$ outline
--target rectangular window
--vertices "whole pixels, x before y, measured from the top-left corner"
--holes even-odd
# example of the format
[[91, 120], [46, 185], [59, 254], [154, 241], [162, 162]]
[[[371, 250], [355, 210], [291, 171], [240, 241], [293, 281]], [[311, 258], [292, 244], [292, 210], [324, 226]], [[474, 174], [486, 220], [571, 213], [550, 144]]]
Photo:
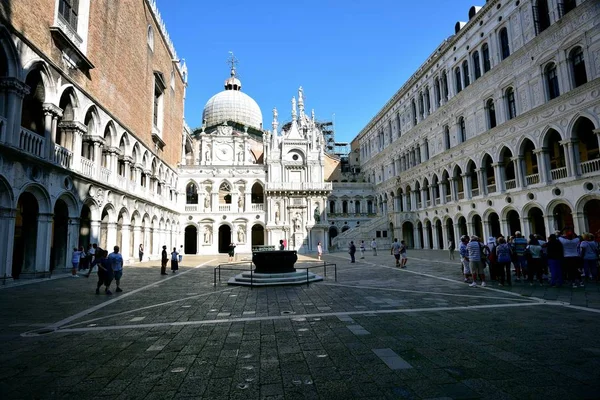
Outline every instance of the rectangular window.
[[59, 0], [59, 14], [73, 29], [77, 30], [78, 15], [79, 5], [79, 0]]
[[376, 238], [380, 238], [381, 236], [381, 231], [376, 231]]

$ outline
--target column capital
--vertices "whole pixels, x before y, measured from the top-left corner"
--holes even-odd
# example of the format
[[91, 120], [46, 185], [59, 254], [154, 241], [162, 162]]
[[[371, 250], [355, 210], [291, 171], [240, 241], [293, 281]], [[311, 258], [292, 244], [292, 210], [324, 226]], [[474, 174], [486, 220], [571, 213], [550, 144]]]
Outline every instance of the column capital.
[[42, 109], [45, 115], [50, 115], [54, 117], [62, 117], [63, 115], [63, 110], [59, 107], [51, 103], [45, 103], [42, 105]]
[[562, 146], [566, 145], [568, 146], [573, 144], [574, 143], [578, 142], [578, 140], [570, 138], [568, 139], [564, 139], [566, 140], [559, 141], [559, 144], [564, 145]]
[[517, 156], [511, 157], [510, 160], [513, 161], [519, 161], [524, 159], [524, 156], [519, 155]]
[[492, 167], [496, 168], [504, 166], [503, 163], [496, 162], [498, 163], [492, 163], [492, 165], [491, 163]]
[[16, 78], [12, 77], [4, 77], [0, 79], [0, 90], [12, 92], [16, 94], [23, 99], [26, 95], [30, 93], [30, 87], [26, 83], [22, 82]]
[[592, 132], [598, 135], [600, 135], [600, 128], [598, 129], [596, 129], [592, 130]]
[[80, 122], [76, 121], [62, 121], [58, 124], [59, 128], [65, 130], [69, 130], [75, 133], [82, 135], [86, 133], [87, 133], [87, 126]]
[[105, 139], [102, 137], [94, 135], [90, 135], [86, 134], [83, 136], [83, 140], [87, 142], [90, 142], [94, 144], [94, 146], [101, 145], [105, 145]]
[[548, 152], [548, 148], [544, 147], [536, 149], [535, 150], [534, 148], [533, 153], [537, 155], [538, 154], [543, 154]]

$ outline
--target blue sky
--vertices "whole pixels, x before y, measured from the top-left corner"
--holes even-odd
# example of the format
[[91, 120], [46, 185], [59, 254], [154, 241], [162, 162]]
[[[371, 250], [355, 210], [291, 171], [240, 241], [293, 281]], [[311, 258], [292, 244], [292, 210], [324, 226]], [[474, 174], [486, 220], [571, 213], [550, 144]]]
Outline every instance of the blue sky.
[[336, 141], [351, 141], [389, 99], [444, 39], [453, 34], [456, 21], [467, 21], [469, 6], [485, 4], [483, 0], [451, 0], [410, 1], [404, 0], [304, 1], [240, 1], [156, 0], [179, 56], [187, 61], [189, 76], [185, 117], [191, 128], [201, 125], [203, 107], [210, 97], [223, 89], [223, 81], [230, 75], [226, 61], [231, 50], [239, 61], [238, 71], [243, 91], [256, 100], [262, 109], [264, 127], [271, 130], [272, 108], [278, 107], [280, 121], [291, 120], [291, 97], [297, 95], [298, 86], [303, 86], [308, 114], [313, 107], [318, 120], [330, 120], [335, 113]]

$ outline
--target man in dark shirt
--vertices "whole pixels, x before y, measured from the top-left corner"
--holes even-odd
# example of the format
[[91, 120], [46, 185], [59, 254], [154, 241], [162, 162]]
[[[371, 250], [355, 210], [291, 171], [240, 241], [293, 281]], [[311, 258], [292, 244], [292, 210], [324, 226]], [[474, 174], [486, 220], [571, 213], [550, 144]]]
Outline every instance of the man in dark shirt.
[[355, 258], [356, 246], [355, 246], [353, 241], [351, 241], [349, 247], [349, 252], [351, 259], [351, 263], [355, 263]]
[[166, 248], [167, 248], [165, 244], [162, 248], [163, 249], [161, 255], [161, 275], [167, 275], [166, 271], [166, 267], [168, 262], [168, 254]]

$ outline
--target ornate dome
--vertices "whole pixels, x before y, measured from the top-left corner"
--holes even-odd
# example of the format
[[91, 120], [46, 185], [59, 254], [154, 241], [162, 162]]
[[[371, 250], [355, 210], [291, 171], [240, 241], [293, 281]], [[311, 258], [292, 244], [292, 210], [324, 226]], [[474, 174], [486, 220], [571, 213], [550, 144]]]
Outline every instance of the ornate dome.
[[241, 82], [235, 76], [235, 69], [232, 69], [230, 78], [225, 81], [225, 90], [215, 95], [208, 100], [203, 111], [203, 120], [208, 128], [228, 121], [232, 121], [257, 129], [262, 129], [262, 113], [257, 103], [249, 96], [241, 92]]

